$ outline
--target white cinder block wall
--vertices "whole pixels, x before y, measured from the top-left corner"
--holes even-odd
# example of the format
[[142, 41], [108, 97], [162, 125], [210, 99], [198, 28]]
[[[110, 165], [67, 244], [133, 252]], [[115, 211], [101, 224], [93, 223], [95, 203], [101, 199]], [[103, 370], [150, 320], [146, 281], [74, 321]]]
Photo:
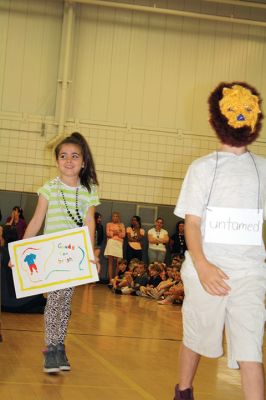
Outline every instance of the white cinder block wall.
[[[175, 203], [185, 173], [192, 160], [217, 148], [217, 142], [208, 124], [207, 96], [219, 81], [244, 80], [254, 85], [266, 100], [266, 28], [246, 25], [204, 20], [79, 4], [75, 3], [67, 101], [65, 115], [65, 134], [78, 130], [88, 139], [95, 159], [100, 182], [100, 196], [105, 199], [171, 205]], [[58, 0], [0, 0], [0, 190], [35, 192], [42, 183], [56, 174], [55, 164], [52, 152], [46, 145], [58, 134], [58, 102], [60, 98], [60, 85], [57, 81], [62, 76], [61, 43], [65, 27], [63, 23], [64, 9], [63, 2]], [[196, 0], [161, 0], [156, 2], [157, 7], [205, 13], [266, 21], [266, 10], [247, 7], [239, 7]], [[253, 148], [257, 153], [266, 156], [266, 124], [259, 140]], [[155, 0], [120, 0], [120, 3], [153, 6]]]

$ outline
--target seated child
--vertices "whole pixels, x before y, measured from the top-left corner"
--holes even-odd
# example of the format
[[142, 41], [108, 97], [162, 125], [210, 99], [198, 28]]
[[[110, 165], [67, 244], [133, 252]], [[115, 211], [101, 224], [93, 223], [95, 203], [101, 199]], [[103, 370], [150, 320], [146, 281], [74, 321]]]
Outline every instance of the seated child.
[[135, 295], [139, 290], [141, 286], [145, 286], [147, 285], [149, 281], [149, 277], [146, 271], [146, 267], [144, 263], [145, 262], [140, 261], [138, 264], [138, 273], [134, 280], [132, 287], [134, 291]]
[[180, 304], [182, 304], [184, 297], [184, 289], [180, 274], [178, 268], [173, 268], [173, 274], [174, 284], [167, 290], [163, 293], [164, 299], [159, 301], [158, 300], [158, 304], [163, 305], [167, 305], [175, 303]]
[[127, 261], [124, 259], [118, 259], [117, 266], [117, 275], [112, 279], [111, 280], [111, 285], [110, 285], [112, 289], [116, 289], [122, 286], [119, 286], [125, 277], [125, 275], [127, 271]]
[[140, 261], [139, 262], [136, 268], [132, 271], [131, 278], [128, 279], [129, 283], [129, 287], [127, 288], [123, 288], [122, 293], [123, 294], [129, 294], [136, 295], [136, 292], [139, 291], [140, 286], [146, 286], [149, 280], [149, 278], [147, 274], [146, 269], [144, 262]]
[[175, 284], [175, 282], [172, 275], [173, 275], [173, 268], [172, 266], [168, 266], [166, 271], [165, 280], [162, 280], [157, 287], [151, 287], [147, 288], [146, 294], [150, 297], [159, 300], [163, 295], [169, 288]]
[[138, 265], [140, 261], [139, 259], [135, 258], [133, 258], [128, 264], [128, 268], [129, 270], [133, 270], [134, 267], [138, 266]]
[[[127, 271], [125, 275], [124, 282], [121, 282], [121, 287], [120, 292], [122, 293], [117, 292], [120, 290], [118, 288], [116, 291], [116, 293], [123, 294], [127, 294], [125, 295], [132, 294], [134, 291], [134, 282], [137, 276], [138, 276], [139, 270], [138, 265], [132, 269], [132, 271]], [[124, 285], [122, 285], [122, 283], [127, 283]]]
[[179, 271], [180, 271], [182, 263], [184, 259], [184, 257], [182, 257], [179, 255], [174, 255], [172, 259], [172, 266], [178, 267]]
[[158, 264], [161, 269], [161, 271], [160, 276], [162, 281], [166, 280], [167, 279], [166, 272], [166, 264], [164, 263], [158, 262]]
[[118, 282], [114, 288], [114, 292], [117, 294], [131, 294], [134, 290], [132, 286], [134, 286], [134, 279], [138, 276], [138, 272], [139, 268], [138, 265], [140, 261], [137, 259], [132, 259], [127, 268], [122, 279]]
[[157, 287], [162, 280], [160, 276], [161, 271], [162, 269], [158, 263], [154, 263], [149, 265], [149, 278], [148, 282], [146, 286], [140, 286], [139, 290], [136, 293], [141, 296], [148, 297], [147, 292], [148, 294], [149, 289], [153, 287]]

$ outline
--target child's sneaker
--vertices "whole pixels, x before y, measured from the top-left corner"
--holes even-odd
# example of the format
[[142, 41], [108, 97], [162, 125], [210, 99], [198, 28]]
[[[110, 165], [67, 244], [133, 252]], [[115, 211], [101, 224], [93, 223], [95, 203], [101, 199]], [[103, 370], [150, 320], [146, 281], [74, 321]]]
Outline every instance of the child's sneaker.
[[59, 366], [57, 361], [56, 352], [56, 346], [52, 345], [48, 345], [47, 347], [47, 351], [44, 354], [44, 364], [43, 371], [47, 373], [56, 373], [60, 372]]
[[66, 355], [65, 348], [65, 346], [66, 345], [58, 343], [56, 347], [56, 356], [58, 365], [60, 370], [63, 371], [67, 371], [71, 370], [71, 367]]
[[183, 390], [182, 391], [179, 389], [179, 385], [176, 385], [175, 390], [175, 395], [174, 400], [194, 400], [193, 393], [193, 389], [187, 388], [189, 389]]
[[161, 300], [156, 302], [160, 305], [172, 305], [173, 303], [165, 299]]

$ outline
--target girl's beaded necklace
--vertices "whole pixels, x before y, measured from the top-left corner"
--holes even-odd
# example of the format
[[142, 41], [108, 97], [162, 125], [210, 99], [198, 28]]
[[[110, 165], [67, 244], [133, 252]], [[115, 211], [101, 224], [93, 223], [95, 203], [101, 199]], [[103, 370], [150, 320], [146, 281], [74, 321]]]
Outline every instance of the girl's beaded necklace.
[[[69, 209], [65, 196], [63, 192], [62, 188], [58, 188], [63, 200], [66, 211], [69, 217], [74, 221], [77, 226], [82, 227], [83, 225], [83, 221], [82, 216], [81, 216], [79, 211], [78, 202], [79, 189], [77, 186], [76, 190], [75, 201], [75, 210], [76, 216], [73, 215]], [[57, 182], [60, 183], [60, 181]], [[59, 202], [60, 204], [60, 201]]]

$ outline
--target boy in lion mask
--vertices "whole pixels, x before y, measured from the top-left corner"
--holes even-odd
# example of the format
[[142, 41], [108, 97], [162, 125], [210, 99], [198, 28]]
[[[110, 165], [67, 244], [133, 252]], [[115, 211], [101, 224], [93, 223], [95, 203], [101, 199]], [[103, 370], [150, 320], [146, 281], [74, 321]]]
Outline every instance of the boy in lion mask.
[[265, 250], [262, 238], [262, 225], [265, 214], [266, 186], [266, 160], [249, 152], [246, 146], [254, 141], [258, 136], [261, 126], [262, 115], [260, 95], [254, 88], [244, 82], [220, 83], [209, 97], [210, 122], [221, 143], [220, 151], [214, 152], [193, 162], [186, 175], [174, 213], [185, 220], [185, 232], [188, 249], [181, 273], [185, 289], [185, 297], [182, 310], [183, 316], [184, 337], [180, 352], [180, 380], [175, 389], [175, 400], [194, 399], [192, 385], [201, 355], [212, 358], [220, 357], [223, 353], [222, 342], [224, 327], [226, 332], [228, 349], [228, 365], [232, 368], [240, 368], [244, 395], [245, 399], [264, 400], [264, 375], [262, 359], [262, 351], [265, 315], [264, 305], [266, 285]]

